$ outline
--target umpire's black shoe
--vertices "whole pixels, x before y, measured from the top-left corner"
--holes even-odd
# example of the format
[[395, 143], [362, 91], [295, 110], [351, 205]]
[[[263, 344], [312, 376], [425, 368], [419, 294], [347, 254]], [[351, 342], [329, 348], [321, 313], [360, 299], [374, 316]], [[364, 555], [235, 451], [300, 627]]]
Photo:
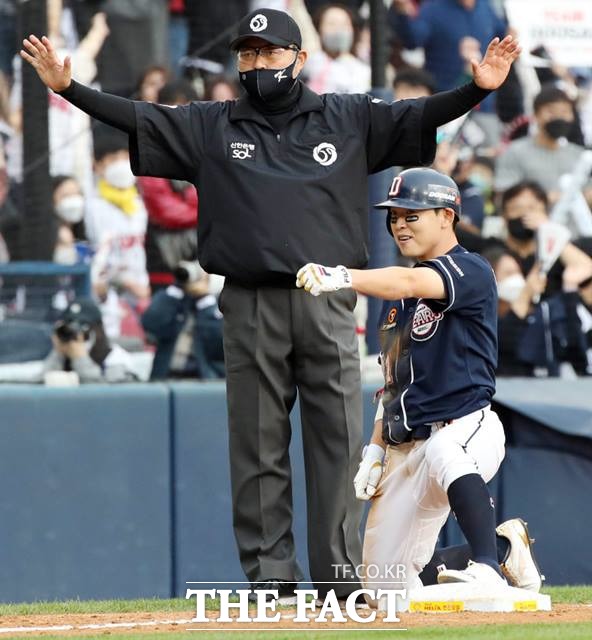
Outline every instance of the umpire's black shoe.
[[254, 592], [261, 590], [277, 590], [278, 594], [277, 603], [281, 605], [295, 605], [297, 601], [295, 590], [297, 587], [297, 582], [290, 582], [278, 579], [271, 579], [267, 580], [251, 583], [251, 592], [248, 597], [250, 602], [257, 602], [257, 594]]

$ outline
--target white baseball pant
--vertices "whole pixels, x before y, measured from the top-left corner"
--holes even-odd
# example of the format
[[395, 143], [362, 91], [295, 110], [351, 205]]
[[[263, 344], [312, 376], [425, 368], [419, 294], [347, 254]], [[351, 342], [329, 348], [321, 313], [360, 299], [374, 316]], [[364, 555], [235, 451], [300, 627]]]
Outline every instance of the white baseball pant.
[[[479, 473], [487, 483], [494, 477], [505, 455], [505, 437], [503, 427], [496, 413], [488, 406], [451, 422], [446, 426], [433, 426], [430, 438], [387, 448], [384, 463], [384, 470], [371, 505], [365, 530], [363, 550], [363, 565], [367, 573], [362, 585], [367, 589], [412, 588], [422, 586], [419, 575], [432, 556], [437, 542], [438, 535], [450, 512], [447, 491], [452, 482], [465, 475]], [[396, 566], [405, 566], [406, 584], [384, 584], [396, 576]]]

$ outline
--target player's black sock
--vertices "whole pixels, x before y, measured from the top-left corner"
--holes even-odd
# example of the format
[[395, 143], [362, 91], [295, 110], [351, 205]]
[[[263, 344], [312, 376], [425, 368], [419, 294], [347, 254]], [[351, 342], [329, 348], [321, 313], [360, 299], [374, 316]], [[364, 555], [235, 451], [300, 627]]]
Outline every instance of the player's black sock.
[[455, 515], [459, 525], [471, 548], [473, 561], [486, 564], [493, 568], [501, 575], [498, 559], [495, 529], [495, 511], [489, 491], [482, 477], [478, 474], [468, 474], [457, 479], [450, 486], [448, 490], [448, 497], [451, 508]]
[[[419, 576], [424, 586], [437, 584], [438, 566], [443, 565], [448, 569], [457, 570], [462, 570], [466, 568], [469, 560], [472, 558], [471, 547], [467, 544], [463, 544], [444, 547], [436, 548], [432, 557]], [[509, 541], [504, 537], [496, 535], [496, 542], [498, 563], [501, 563], [506, 557], [509, 547]]]

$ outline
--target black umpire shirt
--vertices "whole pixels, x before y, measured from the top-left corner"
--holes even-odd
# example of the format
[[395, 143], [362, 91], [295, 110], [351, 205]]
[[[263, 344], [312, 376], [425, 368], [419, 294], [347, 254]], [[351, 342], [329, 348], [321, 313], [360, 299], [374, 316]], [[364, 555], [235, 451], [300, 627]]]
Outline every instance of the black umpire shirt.
[[173, 107], [134, 101], [96, 91], [74, 81], [61, 95], [92, 116], [129, 134], [133, 173], [192, 181], [199, 191], [199, 260], [205, 269], [244, 284], [294, 286], [295, 273], [302, 264], [313, 261], [331, 266], [342, 264], [353, 268], [366, 266], [368, 220], [367, 175], [395, 165], [429, 164], [435, 152], [435, 128], [464, 114], [490, 93], [473, 83], [425, 98], [387, 103], [366, 95], [316, 94], [299, 82], [300, 96], [287, 113], [271, 117], [259, 110], [248, 97], [226, 102], [194, 102], [189, 105]]
[[435, 150], [434, 135], [422, 135], [423, 100], [400, 101], [389, 104], [366, 95], [318, 95], [303, 85], [300, 97], [290, 119], [280, 133], [276, 133], [263, 114], [254, 108], [248, 98], [225, 102], [197, 102], [174, 108], [141, 102], [135, 103], [137, 132], [130, 145], [133, 172], [140, 175], [180, 178], [192, 182], [199, 191], [199, 260], [206, 271], [223, 275], [246, 284], [293, 284], [295, 273], [301, 265], [311, 261], [333, 266], [340, 264], [359, 269], [367, 264], [368, 208], [367, 175], [394, 165], [412, 165], [430, 163]]

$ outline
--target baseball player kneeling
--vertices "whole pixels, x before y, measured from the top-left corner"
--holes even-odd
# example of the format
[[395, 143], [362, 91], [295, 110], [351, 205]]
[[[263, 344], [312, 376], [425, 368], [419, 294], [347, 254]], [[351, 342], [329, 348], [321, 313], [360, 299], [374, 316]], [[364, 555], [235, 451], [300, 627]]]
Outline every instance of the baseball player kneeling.
[[407, 589], [423, 585], [420, 575], [432, 558], [439, 533], [452, 509], [469, 545], [463, 565], [452, 570], [449, 565], [437, 574], [438, 582], [477, 581], [503, 585], [507, 576], [513, 585], [538, 590], [542, 580], [533, 557], [525, 524], [519, 519], [507, 522], [497, 538], [494, 504], [486, 484], [495, 476], [506, 452], [503, 426], [490, 404], [495, 388], [495, 371], [497, 359], [497, 289], [492, 269], [481, 256], [467, 251], [456, 242], [455, 227], [460, 214], [460, 192], [453, 179], [430, 168], [415, 168], [402, 171], [393, 181], [387, 200], [376, 207], [387, 210], [386, 225], [402, 255], [415, 261], [414, 268], [394, 267], [370, 270], [352, 270], [309, 263], [299, 270], [296, 283], [314, 296], [350, 287], [361, 293], [385, 299], [381, 327], [381, 361], [385, 383], [372, 437], [365, 450], [354, 484], [358, 499], [372, 499], [364, 537], [364, 566], [373, 568], [372, 576], [368, 573], [363, 583], [370, 589], [386, 588], [394, 565], [405, 565]]

